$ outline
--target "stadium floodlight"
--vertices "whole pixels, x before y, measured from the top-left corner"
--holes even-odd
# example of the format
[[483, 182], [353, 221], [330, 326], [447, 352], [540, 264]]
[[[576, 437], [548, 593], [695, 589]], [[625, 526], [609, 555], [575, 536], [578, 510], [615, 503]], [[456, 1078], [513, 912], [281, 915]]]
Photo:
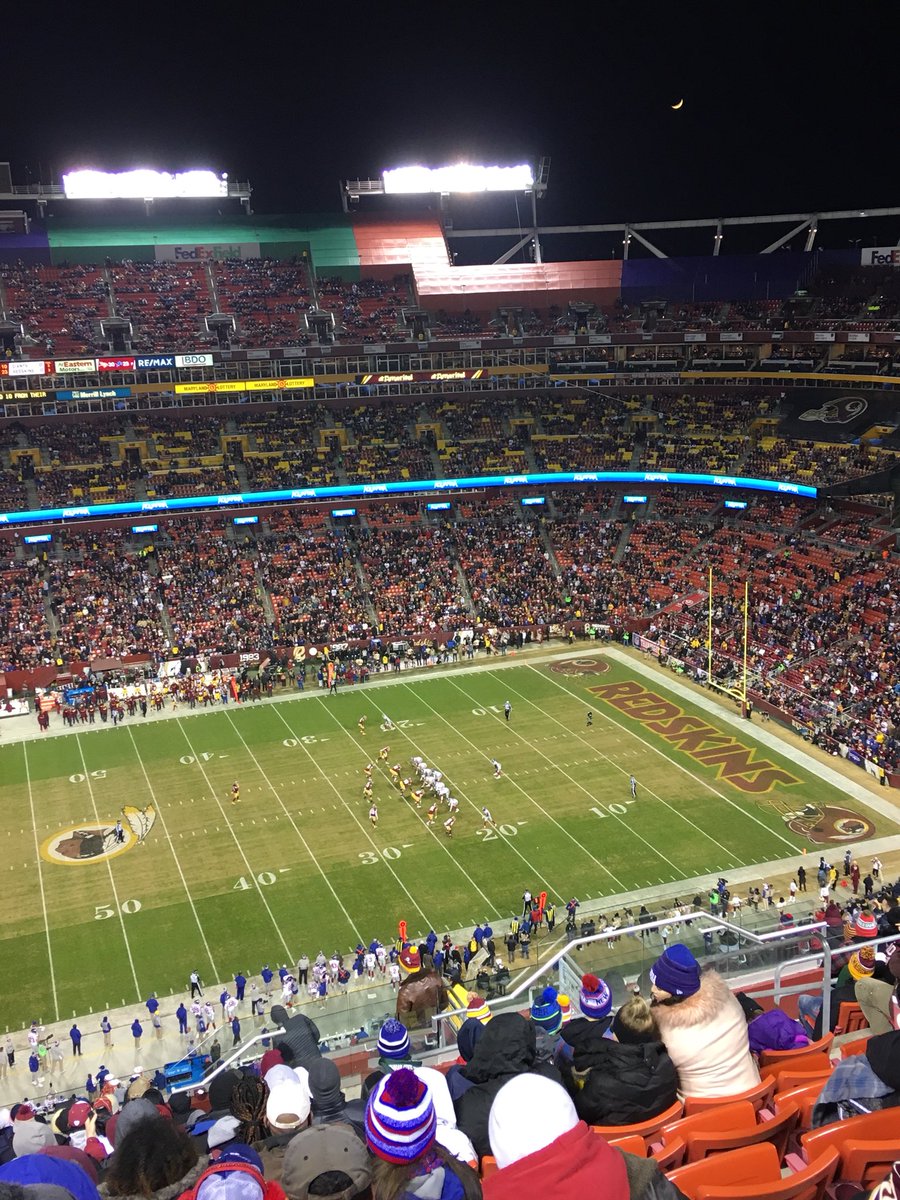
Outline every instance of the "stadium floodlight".
[[510, 191], [527, 191], [535, 184], [533, 168], [528, 164], [503, 167], [461, 163], [455, 165], [432, 169], [420, 166], [404, 167], [383, 171], [384, 193], [389, 194], [441, 193], [464, 193]]
[[139, 169], [115, 173], [86, 169], [63, 174], [64, 195], [69, 199], [132, 199], [147, 200], [167, 198], [207, 198], [228, 196], [228, 181], [226, 176], [219, 177], [211, 170], [201, 169], [172, 174], [148, 169]]

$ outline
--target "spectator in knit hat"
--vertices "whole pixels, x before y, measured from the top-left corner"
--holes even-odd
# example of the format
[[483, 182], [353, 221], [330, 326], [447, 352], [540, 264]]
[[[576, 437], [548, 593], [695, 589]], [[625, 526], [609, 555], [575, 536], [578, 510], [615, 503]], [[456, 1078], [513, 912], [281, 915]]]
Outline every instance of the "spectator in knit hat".
[[[831, 987], [829, 1028], [833, 1032], [839, 1020], [841, 1003], [862, 1003], [857, 991], [862, 987], [862, 995], [868, 1003], [872, 1001], [874, 982], [879, 981], [890, 989], [893, 982], [893, 977], [887, 963], [879, 959], [875, 948], [869, 944], [870, 938], [877, 936], [877, 932], [871, 932], [875, 920], [868, 914], [860, 914], [854, 926], [853, 948]], [[802, 994], [797, 997], [798, 1012], [802, 1024], [813, 1040], [819, 1039], [824, 1033], [822, 1017], [823, 1007], [823, 995], [819, 994]], [[876, 1000], [880, 994], [875, 992]]]
[[412, 1065], [410, 1034], [401, 1021], [395, 1018], [389, 1018], [382, 1026], [378, 1037], [377, 1050], [379, 1055], [378, 1066], [383, 1073], [395, 1070], [404, 1065]]
[[628, 1125], [647, 1120], [663, 1112], [676, 1101], [678, 1077], [673, 1063], [661, 1041], [652, 1010], [641, 996], [633, 996], [613, 1017], [608, 1036], [576, 1042], [570, 1068], [563, 1071], [564, 1083], [573, 1099], [578, 1116], [590, 1125]]
[[284, 1193], [279, 1184], [265, 1179], [263, 1163], [259, 1154], [251, 1147], [245, 1144], [234, 1144], [210, 1161], [194, 1185], [184, 1193], [183, 1200], [284, 1200]]
[[38, 1152], [42, 1147], [56, 1144], [56, 1138], [50, 1125], [38, 1118], [32, 1106], [28, 1102], [13, 1107], [12, 1146], [15, 1156], [19, 1157]]
[[467, 1018], [460, 1027], [457, 1033], [457, 1046], [461, 1062], [454, 1063], [445, 1074], [450, 1093], [454, 1101], [474, 1084], [462, 1075], [462, 1067], [471, 1061], [476, 1046], [485, 1030], [484, 1023], [474, 1018]]
[[578, 1001], [581, 1015], [575, 1017], [562, 1029], [555, 1053], [555, 1061], [564, 1073], [572, 1061], [577, 1047], [583, 1049], [589, 1045], [593, 1045], [604, 1038], [611, 1023], [612, 996], [609, 988], [603, 980], [592, 974], [585, 974], [582, 978]]
[[678, 1072], [680, 1094], [701, 1097], [731, 1095], [745, 1091], [759, 1082], [759, 1073], [750, 1052], [746, 1020], [740, 1004], [717, 971], [707, 970], [701, 974], [699, 965], [687, 946], [677, 942], [665, 950], [650, 971], [653, 1012], [664, 1044]]
[[896, 946], [885, 965], [888, 982], [874, 976], [867, 979], [858, 979], [855, 984], [856, 998], [868, 1022], [873, 1036], [893, 1030], [900, 1030], [900, 946]]
[[355, 1106], [355, 1111], [349, 1110], [341, 1086], [341, 1077], [337, 1064], [331, 1059], [324, 1057], [310, 1064], [308, 1072], [308, 1084], [311, 1096], [312, 1116], [312, 1125], [342, 1123], [354, 1125], [360, 1136], [364, 1136], [364, 1105]]
[[489, 1126], [490, 1148], [499, 1169], [484, 1180], [484, 1200], [517, 1200], [534, 1197], [544, 1200], [583, 1200], [590, 1196], [602, 1200], [684, 1200], [681, 1192], [663, 1175], [654, 1160], [627, 1154], [614, 1148], [579, 1118], [571, 1099], [562, 1087], [537, 1075], [519, 1075], [500, 1090], [491, 1109]]
[[555, 988], [548, 986], [536, 997], [531, 1006], [530, 1019], [535, 1028], [536, 1042], [536, 1061], [549, 1064], [553, 1062], [560, 1031], [562, 1027], [562, 1014], [558, 999], [558, 994]]
[[321, 1038], [318, 1027], [310, 1018], [300, 1013], [291, 1016], [282, 1005], [274, 1005], [271, 1010], [271, 1020], [282, 1028], [284, 1033], [273, 1035], [273, 1045], [281, 1052], [284, 1062], [291, 1066], [305, 1066], [307, 1061], [321, 1056], [319, 1045]]
[[361, 1138], [348, 1125], [337, 1123], [311, 1127], [298, 1133], [285, 1151], [281, 1183], [288, 1200], [305, 1200], [312, 1196], [325, 1200], [350, 1200], [369, 1192], [372, 1180], [372, 1161]]
[[369, 1097], [366, 1112], [366, 1144], [375, 1159], [373, 1189], [376, 1200], [398, 1200], [402, 1197], [427, 1196], [431, 1200], [480, 1200], [481, 1190], [475, 1171], [449, 1154], [436, 1140], [437, 1119], [429, 1086], [409, 1068], [401, 1068], [383, 1078]]
[[[181, 1128], [157, 1114], [154, 1118], [139, 1120], [122, 1138], [116, 1137], [115, 1150], [108, 1164], [105, 1180], [100, 1187], [100, 1196], [169, 1200], [174, 1200], [196, 1183], [207, 1164], [207, 1158], [199, 1156], [196, 1144]], [[144, 1104], [145, 1100], [137, 1100], [134, 1105]], [[122, 1115], [132, 1105], [126, 1105]]]
[[495, 1016], [478, 1042], [471, 1060], [461, 1071], [462, 1076], [474, 1085], [455, 1100], [458, 1126], [470, 1139], [479, 1157], [489, 1154], [488, 1119], [491, 1104], [498, 1091], [512, 1077], [521, 1073], [537, 1072], [559, 1082], [561, 1077], [555, 1067], [536, 1062], [536, 1038], [534, 1025], [517, 1013], [503, 1013]]
[[65, 1197], [67, 1193], [73, 1200], [98, 1200], [98, 1189], [96, 1183], [82, 1166], [74, 1162], [37, 1153], [30, 1153], [0, 1166], [0, 1191], [12, 1184], [25, 1189], [22, 1196], [38, 1198], [45, 1197]]

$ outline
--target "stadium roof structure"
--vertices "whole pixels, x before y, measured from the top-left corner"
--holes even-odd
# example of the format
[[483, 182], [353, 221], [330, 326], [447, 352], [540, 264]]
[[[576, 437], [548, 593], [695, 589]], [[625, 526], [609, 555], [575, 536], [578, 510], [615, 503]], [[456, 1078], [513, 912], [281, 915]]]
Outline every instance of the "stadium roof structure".
[[[857, 221], [900, 216], [900, 207], [890, 207], [768, 214], [749, 216], [718, 216], [684, 219], [627, 220], [573, 225], [543, 225], [537, 219], [537, 201], [545, 196], [549, 187], [550, 159], [544, 156], [534, 172], [532, 182], [522, 193], [531, 199], [532, 224], [507, 227], [455, 228], [449, 216], [448, 202], [452, 192], [440, 193], [443, 231], [447, 240], [479, 238], [513, 238], [513, 242], [491, 265], [504, 265], [529, 244], [533, 245], [534, 263], [544, 262], [541, 238], [552, 235], [584, 235], [616, 233], [622, 235], [622, 258], [628, 259], [632, 240], [637, 241], [654, 256], [665, 259], [670, 255], [647, 234], [671, 230], [688, 230], [709, 229], [712, 234], [712, 256], [720, 255], [726, 229], [743, 226], [760, 227], [762, 241], [772, 233], [762, 234], [762, 230], [774, 225], [789, 227], [773, 240], [762, 246], [758, 253], [770, 254], [780, 249], [798, 236], [805, 234], [804, 252], [814, 250], [820, 224], [829, 221]], [[363, 198], [392, 195], [384, 179], [342, 180], [341, 193], [345, 212]]]

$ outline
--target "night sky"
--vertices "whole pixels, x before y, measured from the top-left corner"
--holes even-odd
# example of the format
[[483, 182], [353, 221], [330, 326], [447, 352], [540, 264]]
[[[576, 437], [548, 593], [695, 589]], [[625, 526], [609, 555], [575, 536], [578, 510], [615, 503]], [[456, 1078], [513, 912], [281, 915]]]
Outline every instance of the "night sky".
[[[96, 8], [75, 5], [17, 10], [15, 40], [5, 57], [2, 157], [11, 159], [15, 181], [56, 180], [69, 167], [208, 166], [251, 181], [258, 213], [339, 211], [338, 179], [379, 174], [381, 168], [418, 161], [435, 166], [458, 158], [508, 163], [551, 156], [550, 190], [539, 216], [547, 224], [892, 205], [898, 201], [896, 158], [900, 107], [894, 56], [900, 40], [896, 6], [861, 3], [851, 9], [788, 1], [780, 4], [637, 4], [550, 5], [541, 20], [529, 19], [526, 5], [274, 4], [257, 1], [238, 22], [227, 19], [225, 6], [192, 4]], [[513, 197], [487, 205], [457, 204], [456, 224], [518, 224]], [[830, 244], [846, 248], [849, 231], [841, 229]]]

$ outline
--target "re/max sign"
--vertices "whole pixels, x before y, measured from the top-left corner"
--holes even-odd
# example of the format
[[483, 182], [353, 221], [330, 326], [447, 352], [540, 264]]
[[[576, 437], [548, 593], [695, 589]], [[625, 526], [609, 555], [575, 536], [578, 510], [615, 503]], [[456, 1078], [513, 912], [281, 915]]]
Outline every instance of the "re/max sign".
[[746, 793], [765, 793], [777, 784], [788, 786], [800, 783], [800, 779], [763, 758], [757, 758], [757, 752], [707, 723], [702, 717], [685, 714], [683, 709], [633, 680], [592, 686], [588, 690], [627, 716], [639, 721], [648, 729], [702, 765], [716, 767], [716, 774]]

